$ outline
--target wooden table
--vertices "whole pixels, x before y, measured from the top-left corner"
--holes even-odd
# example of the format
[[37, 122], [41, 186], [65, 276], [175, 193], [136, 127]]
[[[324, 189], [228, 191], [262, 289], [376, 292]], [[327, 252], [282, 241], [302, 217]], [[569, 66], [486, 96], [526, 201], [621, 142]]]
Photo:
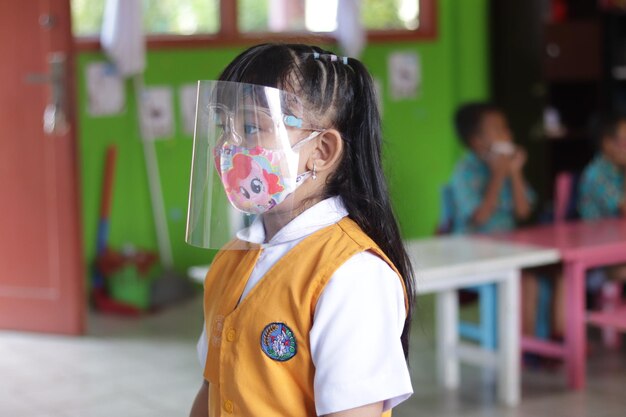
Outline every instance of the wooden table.
[[521, 229], [512, 233], [491, 236], [492, 238], [505, 243], [519, 243], [537, 245], [547, 248], [558, 250], [563, 263], [563, 274], [565, 281], [565, 338], [564, 343], [549, 342], [525, 336], [522, 342], [524, 351], [532, 351], [545, 355], [563, 358], [566, 364], [566, 370], [570, 387], [581, 390], [585, 385], [586, 323], [601, 325], [609, 324], [626, 329], [626, 312], [617, 313], [601, 313], [587, 314], [585, 304], [585, 286], [586, 272], [590, 268], [626, 263], [626, 220], [612, 219], [590, 222], [576, 222]]
[[[559, 262], [558, 251], [529, 245], [504, 243], [477, 236], [447, 236], [428, 239], [406, 241], [406, 247], [416, 272], [418, 294], [436, 293], [436, 314], [438, 373], [441, 385], [453, 390], [459, 386], [459, 366], [460, 360], [480, 365], [494, 365], [498, 371], [498, 397], [501, 402], [510, 406], [518, 404], [520, 397], [520, 336], [519, 281], [521, 269]], [[490, 351], [460, 341], [458, 331], [458, 302], [457, 291], [462, 288], [487, 283], [498, 284], [498, 347], [496, 351]]]

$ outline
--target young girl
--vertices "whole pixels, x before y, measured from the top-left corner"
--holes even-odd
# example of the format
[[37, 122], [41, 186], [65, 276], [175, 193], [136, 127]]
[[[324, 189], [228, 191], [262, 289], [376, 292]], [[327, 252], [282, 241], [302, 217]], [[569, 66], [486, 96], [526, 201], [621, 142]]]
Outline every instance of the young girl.
[[[247, 49], [226, 68], [217, 82], [200, 83], [188, 225], [188, 241], [209, 246], [210, 239], [196, 231], [230, 217], [215, 213], [206, 206], [220, 199], [204, 186], [214, 174], [232, 207], [257, 217], [218, 252], [206, 277], [204, 303], [205, 327], [198, 346], [204, 365], [204, 380], [191, 410], [191, 416], [288, 416], [381, 416], [413, 394], [407, 364], [409, 330], [414, 296], [413, 273], [392, 211], [381, 162], [381, 128], [372, 79], [361, 62], [306, 45], [264, 44]], [[206, 119], [208, 131], [197, 126]]]

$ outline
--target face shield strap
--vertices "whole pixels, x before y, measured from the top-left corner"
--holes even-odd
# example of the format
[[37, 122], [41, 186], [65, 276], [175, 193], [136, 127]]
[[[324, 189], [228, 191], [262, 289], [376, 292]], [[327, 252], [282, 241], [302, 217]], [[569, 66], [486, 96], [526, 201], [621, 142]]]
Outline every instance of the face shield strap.
[[[295, 181], [296, 185], [296, 189], [307, 179], [310, 177], [313, 177], [313, 179], [316, 179], [316, 174], [315, 169], [313, 170], [305, 171], [297, 176]], [[314, 131], [306, 137], [301, 140], [294, 145], [293, 144], [292, 150], [296, 150], [303, 145], [319, 136], [323, 131]]]
[[305, 144], [316, 138], [318, 136], [324, 131], [321, 130], [315, 130], [310, 134], [306, 137], [297, 142], [293, 145], [291, 149], [295, 151], [296, 150]]
[[303, 173], [298, 175], [296, 179], [296, 188], [300, 186], [305, 180], [312, 176], [313, 171], [306, 171]]

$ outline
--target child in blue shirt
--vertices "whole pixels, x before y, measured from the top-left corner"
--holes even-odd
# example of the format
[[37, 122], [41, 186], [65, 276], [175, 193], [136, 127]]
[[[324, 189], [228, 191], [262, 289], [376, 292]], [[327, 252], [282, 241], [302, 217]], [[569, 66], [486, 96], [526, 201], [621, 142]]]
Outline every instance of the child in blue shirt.
[[[626, 184], [625, 180], [626, 166], [626, 115], [607, 115], [596, 118], [592, 124], [592, 134], [598, 146], [599, 151], [583, 172], [579, 187], [578, 211], [582, 219], [587, 220], [616, 217], [626, 218]], [[602, 268], [592, 271], [588, 280], [588, 288], [593, 291], [598, 289], [607, 278], [619, 281], [626, 281], [626, 265], [619, 265], [608, 268]]]
[[[455, 126], [457, 134], [467, 151], [457, 164], [449, 184], [451, 190], [453, 210], [452, 232], [456, 234], [500, 232], [514, 230], [517, 222], [525, 220], [530, 216], [534, 200], [534, 193], [527, 183], [522, 171], [527, 159], [526, 151], [513, 142], [513, 136], [504, 113], [494, 104], [479, 102], [470, 102], [459, 107], [455, 115]], [[534, 334], [538, 287], [536, 279], [522, 279], [522, 289], [524, 296], [522, 326], [524, 334]]]
[[463, 105], [456, 111], [455, 122], [457, 134], [468, 151], [457, 165], [452, 177], [450, 185], [452, 191], [454, 210], [453, 233], [480, 233], [514, 230], [517, 221], [527, 219], [530, 215], [535, 196], [524, 178], [523, 169], [527, 158], [526, 153], [522, 148], [514, 144], [512, 135], [506, 117], [498, 107], [487, 103], [474, 102]]
[[585, 169], [581, 179], [578, 207], [581, 217], [586, 220], [613, 217], [626, 217], [626, 205], [624, 200], [626, 183], [624, 179], [626, 168], [626, 116], [607, 116], [600, 118], [594, 123], [593, 132], [599, 146], [600, 151]]

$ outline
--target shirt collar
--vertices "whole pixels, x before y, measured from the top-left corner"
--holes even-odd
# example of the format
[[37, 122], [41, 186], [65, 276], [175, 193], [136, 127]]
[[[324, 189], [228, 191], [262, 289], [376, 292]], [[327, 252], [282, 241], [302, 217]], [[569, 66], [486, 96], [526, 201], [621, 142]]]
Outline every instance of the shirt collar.
[[486, 162], [481, 158], [473, 151], [472, 150], [468, 150], [465, 156], [465, 160], [472, 166], [474, 166], [482, 168], [488, 168], [488, 166]]
[[237, 238], [244, 241], [257, 244], [264, 246], [271, 246], [303, 238], [315, 232], [338, 222], [349, 214], [348, 213], [340, 196], [334, 196], [321, 201], [303, 212], [281, 229], [269, 242], [265, 242], [265, 230], [262, 221], [261, 216], [258, 216], [248, 228], [242, 230], [237, 233]]
[[481, 163], [483, 162], [473, 150], [467, 150], [465, 154], [465, 159], [472, 162], [473, 163]]

